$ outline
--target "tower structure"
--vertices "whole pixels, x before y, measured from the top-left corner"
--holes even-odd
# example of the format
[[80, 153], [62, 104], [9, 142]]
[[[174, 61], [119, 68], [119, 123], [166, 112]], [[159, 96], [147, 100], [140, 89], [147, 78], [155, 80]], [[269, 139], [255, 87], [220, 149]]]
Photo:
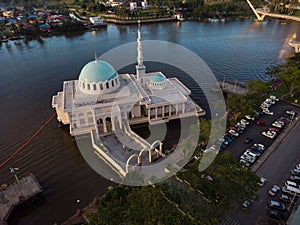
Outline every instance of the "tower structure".
[[141, 82], [142, 85], [144, 85], [144, 79], [143, 79], [145, 74], [146, 68], [143, 63], [143, 52], [141, 38], [141, 30], [140, 21], [138, 21], [138, 31], [137, 46], [137, 50], [138, 54], [137, 59], [138, 64], [136, 66], [136, 70], [137, 80]]

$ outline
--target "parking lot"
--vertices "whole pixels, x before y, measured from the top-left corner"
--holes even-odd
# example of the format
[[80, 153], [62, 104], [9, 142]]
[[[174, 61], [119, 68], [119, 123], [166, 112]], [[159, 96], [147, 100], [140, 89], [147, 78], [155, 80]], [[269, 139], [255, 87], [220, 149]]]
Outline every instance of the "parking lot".
[[[255, 143], [260, 143], [265, 145], [265, 148], [267, 148], [273, 143], [275, 139], [272, 140], [272, 139], [262, 136], [261, 133], [269, 128], [275, 119], [276, 119], [283, 115], [286, 110], [293, 110], [299, 112], [299, 108], [297, 107], [282, 101], [279, 101], [274, 105], [270, 108], [274, 113], [274, 115], [265, 115], [267, 114], [262, 115], [254, 121], [251, 121], [242, 134], [239, 135], [226, 149], [226, 150], [230, 152], [235, 159], [239, 160], [240, 156], [245, 150], [245, 149], [250, 147]], [[267, 126], [260, 126], [256, 124], [256, 120], [261, 120], [265, 122]], [[243, 141], [248, 137], [249, 137], [254, 140], [248, 144], [247, 144]], [[290, 125], [287, 125], [286, 129]]]
[[[286, 125], [285, 129], [281, 132], [277, 138], [277, 146], [272, 145], [275, 139], [272, 139], [262, 136], [261, 133], [269, 128], [275, 119], [283, 115], [286, 110], [293, 110], [299, 113], [299, 108], [282, 101], [278, 101], [275, 105], [271, 106], [270, 110], [274, 112], [274, 115], [262, 115], [256, 120], [263, 120], [267, 126], [262, 126], [256, 125], [256, 121], [251, 121], [247, 128], [226, 148], [233, 156], [235, 159], [239, 160], [246, 148], [251, 147], [255, 143], [259, 143], [264, 144], [267, 149], [257, 161], [260, 166], [256, 166], [256, 174], [267, 179], [266, 184], [258, 191], [259, 201], [253, 203], [247, 211], [241, 211], [236, 213], [232, 213], [230, 217], [236, 220], [242, 225], [269, 224], [286, 224], [282, 221], [274, 219], [268, 217], [268, 202], [272, 199], [279, 201], [277, 196], [273, 197], [269, 196], [268, 192], [272, 187], [275, 184], [281, 188], [291, 175], [290, 170], [298, 163], [300, 163], [300, 158], [299, 151], [300, 141], [299, 137], [300, 129], [299, 114], [294, 119], [293, 123]], [[251, 143], [247, 144], [243, 141], [248, 137], [254, 140]], [[269, 150], [273, 152], [267, 157], [263, 156], [268, 153]], [[261, 158], [266, 158], [264, 162], [260, 162]], [[286, 207], [290, 206], [286, 203]]]

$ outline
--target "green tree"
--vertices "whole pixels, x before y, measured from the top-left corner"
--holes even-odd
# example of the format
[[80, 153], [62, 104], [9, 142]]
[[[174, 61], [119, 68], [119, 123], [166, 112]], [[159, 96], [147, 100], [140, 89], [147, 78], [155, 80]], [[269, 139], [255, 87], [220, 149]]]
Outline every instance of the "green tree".
[[270, 86], [269, 82], [262, 81], [258, 80], [252, 80], [247, 82], [247, 92], [248, 94], [252, 93], [253, 95], [253, 93], [258, 94], [264, 94], [270, 92], [269, 84]]
[[275, 76], [283, 81], [285, 85], [289, 87], [289, 92], [291, 97], [294, 97], [296, 91], [300, 89], [300, 53], [296, 53], [293, 57], [288, 58], [285, 64], [269, 69], [268, 73], [269, 72], [271, 76]]

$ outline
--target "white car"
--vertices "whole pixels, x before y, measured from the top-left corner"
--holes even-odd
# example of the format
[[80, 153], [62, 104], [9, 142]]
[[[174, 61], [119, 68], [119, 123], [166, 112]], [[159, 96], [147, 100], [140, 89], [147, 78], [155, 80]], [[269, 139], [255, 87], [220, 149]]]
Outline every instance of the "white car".
[[240, 136], [239, 135], [238, 132], [237, 132], [234, 130], [229, 130], [229, 133], [236, 137]]
[[240, 123], [245, 125], [249, 125], [249, 122], [247, 120], [243, 119], [241, 119]]
[[278, 193], [280, 189], [277, 185], [273, 185], [272, 189], [270, 190], [269, 190], [268, 194], [273, 197], [274, 196]]
[[263, 109], [267, 109], [273, 104], [269, 103], [263, 102], [260, 107]]
[[276, 121], [272, 123], [272, 125], [273, 127], [282, 128], [283, 126], [282, 122], [281, 124], [280, 121]]
[[268, 109], [263, 109], [263, 113], [264, 113], [268, 115], [273, 115], [274, 113]]
[[266, 184], [267, 179], [263, 177], [261, 177], [258, 183], [258, 185], [262, 187], [263, 185], [264, 187], [265, 182]]
[[257, 158], [255, 157], [258, 157], [262, 154], [258, 153], [255, 153], [249, 150], [246, 150], [244, 153], [244, 155], [249, 156], [255, 159]]
[[290, 111], [288, 110], [287, 109], [286, 114], [292, 115], [290, 116], [295, 116], [296, 112], [291, 110]]
[[269, 98], [268, 98], [263, 102], [268, 103], [272, 104], [272, 105], [276, 103], [275, 101]]
[[267, 137], [271, 139], [274, 139], [275, 135], [276, 137], [276, 132], [272, 131], [266, 131], [262, 132], [262, 135]]
[[255, 159], [253, 157], [246, 155], [244, 155], [244, 154], [240, 156], [240, 159], [242, 159], [252, 164], [253, 162], [254, 164]]
[[262, 109], [268, 109], [269, 107], [265, 104], [261, 104], [260, 107]]
[[264, 145], [259, 143], [256, 143], [252, 146], [263, 151], [264, 149], [265, 151], [265, 146]]
[[269, 98], [275, 101], [279, 101], [279, 100], [276, 96], [272, 95], [270, 95]]

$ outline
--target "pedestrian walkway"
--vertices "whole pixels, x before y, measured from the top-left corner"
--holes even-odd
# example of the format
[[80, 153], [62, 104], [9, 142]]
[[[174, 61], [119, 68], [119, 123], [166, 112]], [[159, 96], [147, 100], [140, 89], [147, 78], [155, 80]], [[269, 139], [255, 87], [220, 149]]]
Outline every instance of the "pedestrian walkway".
[[222, 221], [219, 225], [240, 225], [240, 223], [234, 219], [230, 217], [226, 217], [226, 219]]

